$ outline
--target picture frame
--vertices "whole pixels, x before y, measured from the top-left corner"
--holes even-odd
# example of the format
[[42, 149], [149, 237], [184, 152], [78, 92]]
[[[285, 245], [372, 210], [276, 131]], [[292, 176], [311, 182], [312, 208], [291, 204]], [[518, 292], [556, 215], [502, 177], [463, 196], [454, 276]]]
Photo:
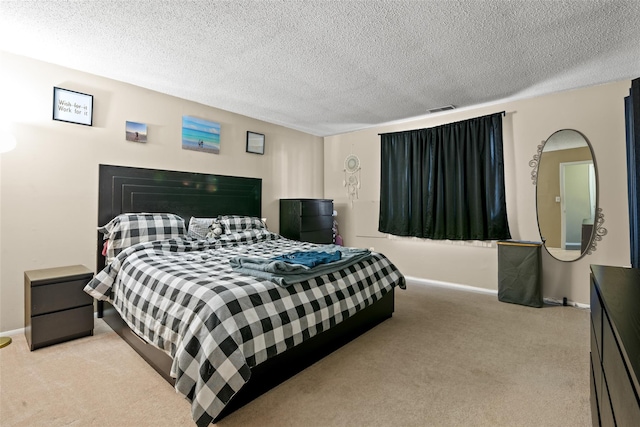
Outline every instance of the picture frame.
[[53, 87], [53, 120], [83, 125], [88, 126], [92, 126], [93, 96], [88, 94], [78, 92], [58, 87]]
[[220, 136], [221, 127], [219, 123], [191, 116], [182, 116], [182, 148], [187, 150], [200, 151], [215, 154], [220, 154]]
[[251, 153], [257, 154], [264, 155], [265, 141], [265, 135], [255, 132], [247, 131], [246, 146], [246, 152]]
[[147, 125], [143, 123], [136, 122], [126, 121], [125, 130], [125, 137], [127, 141], [146, 143], [147, 141]]

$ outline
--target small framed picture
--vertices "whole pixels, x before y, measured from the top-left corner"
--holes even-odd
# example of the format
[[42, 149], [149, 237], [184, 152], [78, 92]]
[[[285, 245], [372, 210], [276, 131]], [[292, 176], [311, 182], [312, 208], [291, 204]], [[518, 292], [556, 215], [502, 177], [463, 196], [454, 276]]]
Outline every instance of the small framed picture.
[[249, 131], [247, 131], [246, 152], [258, 154], [264, 155], [265, 139], [265, 135]]
[[94, 96], [57, 87], [54, 87], [53, 104], [53, 120], [84, 125], [88, 126], [92, 126], [92, 119], [93, 97]]
[[143, 143], [147, 142], [147, 124], [141, 123], [126, 121], [126, 140], [128, 141], [139, 142]]

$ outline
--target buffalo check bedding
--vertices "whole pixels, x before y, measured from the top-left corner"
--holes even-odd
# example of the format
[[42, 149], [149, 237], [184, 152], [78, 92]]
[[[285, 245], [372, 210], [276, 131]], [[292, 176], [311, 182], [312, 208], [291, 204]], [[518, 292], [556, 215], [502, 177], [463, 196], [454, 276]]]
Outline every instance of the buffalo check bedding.
[[226, 234], [215, 240], [199, 240], [187, 236], [166, 240], [141, 243], [124, 250], [86, 286], [85, 291], [97, 299], [110, 301], [133, 331], [171, 356], [173, 360], [171, 371], [177, 392], [191, 402], [193, 419], [199, 427], [210, 424], [230, 400], [250, 378], [250, 368], [333, 326], [380, 299], [395, 286], [405, 287], [404, 277], [384, 255], [374, 253], [367, 259], [343, 269], [285, 287], [234, 271], [228, 262], [233, 258], [252, 256], [269, 258], [293, 252], [314, 250], [318, 245], [289, 240], [266, 230], [248, 230], [238, 233]]

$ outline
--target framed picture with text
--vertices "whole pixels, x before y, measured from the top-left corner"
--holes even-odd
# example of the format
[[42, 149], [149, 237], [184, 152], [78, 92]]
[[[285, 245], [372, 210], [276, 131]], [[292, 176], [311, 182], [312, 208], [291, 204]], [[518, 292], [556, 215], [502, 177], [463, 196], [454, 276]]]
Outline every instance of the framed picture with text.
[[53, 120], [84, 125], [88, 126], [92, 126], [92, 119], [93, 97], [94, 96], [57, 87], [53, 87]]

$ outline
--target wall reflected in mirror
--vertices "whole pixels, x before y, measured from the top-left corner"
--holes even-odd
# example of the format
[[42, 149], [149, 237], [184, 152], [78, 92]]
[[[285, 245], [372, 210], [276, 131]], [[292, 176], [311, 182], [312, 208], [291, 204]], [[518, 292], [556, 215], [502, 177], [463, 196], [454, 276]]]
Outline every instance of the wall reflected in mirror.
[[590, 145], [584, 136], [578, 131], [567, 129], [553, 133], [544, 143], [538, 164], [536, 191], [536, 200], [539, 231], [548, 252], [558, 260], [567, 261], [577, 260], [586, 253], [592, 240], [597, 204], [597, 179], [593, 153]]

